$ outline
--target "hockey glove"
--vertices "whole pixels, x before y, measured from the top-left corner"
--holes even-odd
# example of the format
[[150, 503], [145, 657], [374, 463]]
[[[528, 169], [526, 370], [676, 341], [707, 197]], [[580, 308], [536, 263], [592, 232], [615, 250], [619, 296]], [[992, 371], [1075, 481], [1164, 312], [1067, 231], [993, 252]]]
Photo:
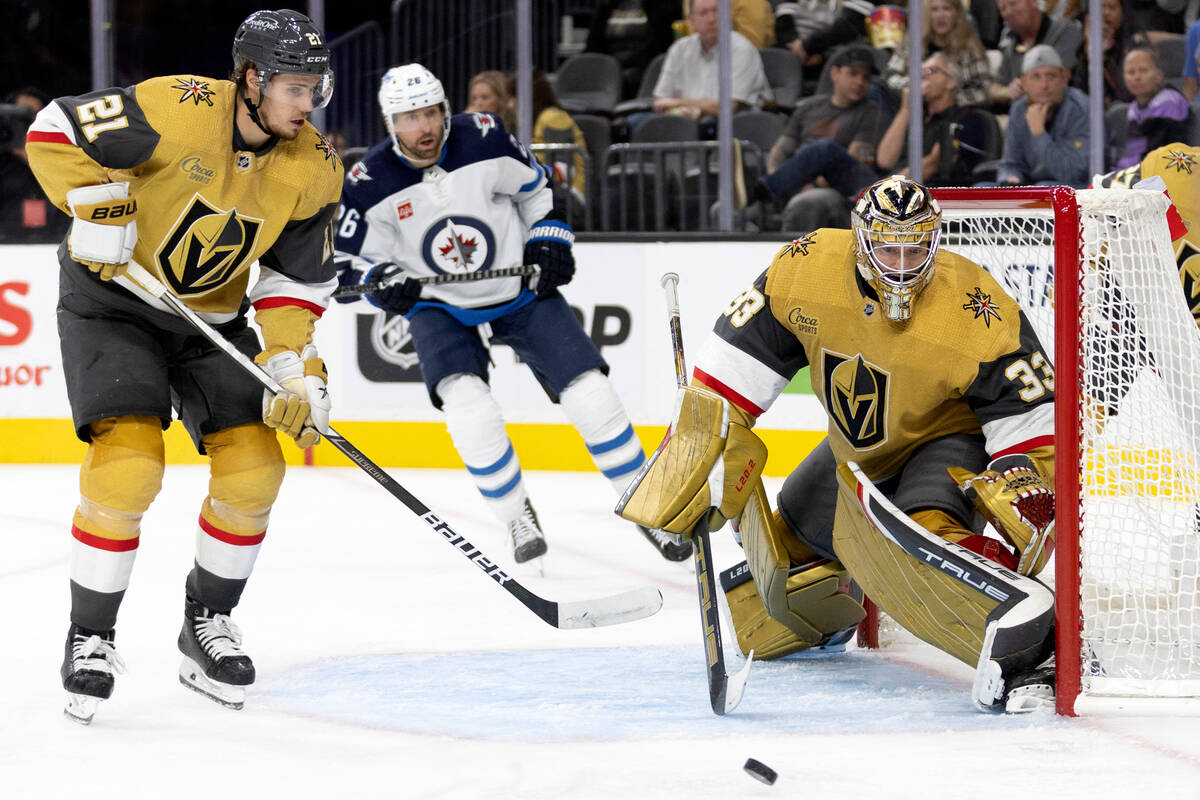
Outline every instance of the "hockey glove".
[[283, 389], [278, 393], [265, 389], [263, 400], [263, 420], [266, 425], [290, 436], [301, 449], [318, 444], [321, 432], [328, 430], [331, 404], [326, 386], [327, 376], [324, 364], [314, 345], [308, 344], [299, 355], [294, 350], [285, 350], [266, 360], [264, 368]]
[[536, 290], [538, 297], [547, 297], [559, 287], [571, 281], [575, 271], [575, 262], [572, 252], [574, 233], [570, 226], [561, 221], [545, 219], [533, 226], [524, 248], [524, 264], [537, 264], [540, 268], [540, 274], [531, 281], [530, 288]]
[[404, 315], [409, 313], [421, 297], [422, 285], [415, 280], [407, 277], [399, 279], [403, 272], [401, 266], [391, 263], [382, 263], [371, 268], [366, 277], [366, 283], [394, 281], [389, 287], [366, 295], [369, 304], [393, 314]]
[[[365, 272], [371, 268], [370, 262], [356, 256], [348, 256], [335, 259], [335, 267], [337, 271], [338, 289], [360, 285], [365, 282]], [[357, 302], [360, 298], [359, 294], [333, 298], [339, 303], [346, 304]]]
[[129, 182], [123, 182], [80, 187], [66, 192], [67, 203], [74, 218], [67, 239], [68, 248], [72, 259], [83, 264], [103, 281], [108, 281], [125, 273], [137, 240], [136, 214], [137, 202], [129, 196]]
[[948, 467], [948, 473], [977, 509], [1020, 554], [1018, 570], [1022, 575], [1036, 575], [1045, 565], [1054, 548], [1054, 493], [1034, 467], [1029, 456], [1018, 454], [994, 459], [985, 471], [977, 475], [958, 467]]

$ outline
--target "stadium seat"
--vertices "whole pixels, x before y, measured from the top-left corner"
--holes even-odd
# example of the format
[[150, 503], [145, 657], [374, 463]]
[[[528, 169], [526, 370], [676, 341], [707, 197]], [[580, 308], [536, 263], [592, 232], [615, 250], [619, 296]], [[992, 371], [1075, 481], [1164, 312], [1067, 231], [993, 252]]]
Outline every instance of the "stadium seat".
[[653, 90], [660, 74], [665, 57], [665, 53], [660, 53], [651, 60], [642, 76], [637, 92], [637, 96], [617, 103], [614, 109], [615, 114], [627, 114], [639, 111], [651, 111], [653, 107]]
[[802, 95], [803, 65], [798, 56], [786, 49], [774, 48], [765, 48], [759, 51], [765, 74], [774, 96], [774, 106], [786, 111], [790, 111]]
[[561, 107], [571, 113], [591, 113], [612, 114], [621, 94], [622, 74], [620, 62], [614, 57], [606, 54], [586, 52], [571, 57], [562, 63], [556, 74], [554, 88]]

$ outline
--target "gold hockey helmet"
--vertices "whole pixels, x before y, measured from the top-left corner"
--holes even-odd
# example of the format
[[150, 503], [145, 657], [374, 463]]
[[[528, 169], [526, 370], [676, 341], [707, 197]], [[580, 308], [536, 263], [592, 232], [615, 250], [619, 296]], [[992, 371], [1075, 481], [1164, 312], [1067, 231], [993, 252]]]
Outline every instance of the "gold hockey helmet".
[[852, 212], [851, 221], [857, 244], [856, 263], [861, 276], [877, 291], [888, 320], [903, 321], [911, 318], [913, 301], [930, 281], [941, 231], [941, 211], [937, 202], [924, 186], [903, 176], [894, 175], [870, 185], [859, 198]]

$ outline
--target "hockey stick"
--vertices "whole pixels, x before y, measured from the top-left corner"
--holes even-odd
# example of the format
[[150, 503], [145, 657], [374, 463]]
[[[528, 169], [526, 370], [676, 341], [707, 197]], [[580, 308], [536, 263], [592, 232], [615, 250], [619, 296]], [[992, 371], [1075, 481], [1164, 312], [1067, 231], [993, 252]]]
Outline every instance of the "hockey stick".
[[[709, 523], [710, 511], [697, 521], [691, 534], [695, 542], [693, 553], [702, 627], [708, 664], [707, 677], [712, 710], [715, 714], [723, 715], [733, 710], [740, 703], [753, 661], [753, 651], [750, 652], [742, 669], [732, 677], [726, 675], [717, 601], [715, 574], [713, 570]], [[665, 290], [677, 384], [681, 389], [687, 385], [687, 376], [682, 339], [677, 289], [679, 275], [669, 271], [661, 277], [661, 284]]]
[[[448, 283], [470, 282], [495, 278], [536, 275], [540, 274], [540, 265], [533, 264], [466, 273], [451, 273], [411, 278], [418, 283], [424, 285], [436, 285]], [[396, 283], [397, 279], [383, 281], [339, 287], [332, 295], [334, 299], [373, 293]]]
[[[638, 620], [655, 614], [662, 607], [662, 595], [657, 589], [647, 588], [629, 591], [597, 599], [560, 602], [545, 599], [532, 592], [506, 573], [492, 560], [438, 516], [347, 440], [330, 427], [321, 432], [329, 442], [433, 529], [453, 547], [540, 618], [550, 625], [562, 629], [592, 628]], [[250, 358], [243, 353], [138, 264], [130, 262], [126, 275], [145, 291], [164, 302], [190, 323], [206, 338], [228, 355], [272, 393], [281, 391], [282, 387]]]

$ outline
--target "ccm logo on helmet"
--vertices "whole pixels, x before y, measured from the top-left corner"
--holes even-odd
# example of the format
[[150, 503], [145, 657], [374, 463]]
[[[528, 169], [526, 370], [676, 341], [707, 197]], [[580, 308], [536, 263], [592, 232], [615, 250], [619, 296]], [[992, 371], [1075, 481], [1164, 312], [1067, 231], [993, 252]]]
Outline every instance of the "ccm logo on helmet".
[[93, 220], [117, 219], [135, 214], [137, 210], [136, 199], [131, 199], [122, 205], [108, 206], [101, 206], [94, 209], [89, 217]]

